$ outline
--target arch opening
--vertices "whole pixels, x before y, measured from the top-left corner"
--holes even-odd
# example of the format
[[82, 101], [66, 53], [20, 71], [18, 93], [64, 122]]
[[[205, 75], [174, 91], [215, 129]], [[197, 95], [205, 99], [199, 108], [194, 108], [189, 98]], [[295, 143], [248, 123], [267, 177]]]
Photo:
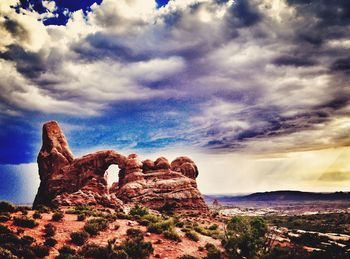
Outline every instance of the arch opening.
[[105, 175], [107, 179], [107, 186], [110, 187], [112, 186], [112, 184], [119, 181], [119, 177], [118, 175], [120, 170], [117, 164], [111, 164], [107, 169], [105, 173]]

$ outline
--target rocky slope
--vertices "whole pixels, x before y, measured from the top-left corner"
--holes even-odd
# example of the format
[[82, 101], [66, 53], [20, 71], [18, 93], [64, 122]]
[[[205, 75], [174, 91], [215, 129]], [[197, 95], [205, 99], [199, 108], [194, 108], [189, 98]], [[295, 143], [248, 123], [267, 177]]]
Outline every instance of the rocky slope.
[[[94, 205], [100, 205], [118, 209], [122, 209], [127, 204], [139, 203], [151, 208], [158, 209], [165, 205], [169, 205], [182, 210], [204, 210], [208, 209], [199, 191], [195, 180], [198, 175], [198, 169], [194, 162], [186, 157], [179, 157], [170, 163], [162, 156], [155, 161], [147, 160], [141, 162], [136, 154], [125, 156], [113, 150], [105, 150], [86, 155], [80, 158], [75, 158], [70, 150], [66, 139], [57, 122], [51, 121], [43, 125], [42, 147], [38, 155], [39, 172], [41, 183], [33, 205], [35, 207], [41, 204], [51, 206], [89, 204]], [[117, 164], [119, 168], [119, 182], [113, 184], [111, 188], [107, 188], [106, 171], [111, 164]]]

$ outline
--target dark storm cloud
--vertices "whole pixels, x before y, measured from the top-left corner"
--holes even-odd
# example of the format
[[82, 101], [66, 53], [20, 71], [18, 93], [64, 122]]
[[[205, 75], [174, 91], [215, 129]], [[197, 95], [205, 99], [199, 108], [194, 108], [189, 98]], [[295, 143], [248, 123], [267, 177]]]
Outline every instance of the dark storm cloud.
[[29, 78], [33, 78], [38, 77], [40, 73], [46, 71], [46, 65], [44, 61], [38, 53], [28, 51], [24, 50], [21, 46], [17, 45], [11, 45], [7, 46], [7, 50], [3, 52], [0, 52], [0, 59], [8, 60], [13, 62], [16, 64], [16, 68], [18, 72]]
[[312, 66], [316, 64], [316, 62], [307, 58], [308, 57], [304, 57], [286, 56], [282, 56], [277, 58], [272, 62], [275, 64], [281, 66], [279, 65], [293, 66], [297, 67], [302, 66]]
[[110, 35], [105, 34], [101, 33], [96, 33], [87, 36], [84, 40], [84, 42], [80, 42], [71, 47], [75, 52], [79, 54], [82, 59], [90, 61], [95, 60], [99, 60], [107, 58], [111, 58], [122, 61], [128, 62], [132, 62], [146, 60], [150, 59], [150, 54], [146, 53], [137, 53], [136, 50], [128, 46], [126, 46], [117, 38]]
[[303, 40], [311, 44], [318, 46], [325, 42], [325, 40], [332, 38], [347, 37], [350, 29], [345, 27], [350, 24], [350, 2], [345, 0], [337, 0], [330, 2], [326, 0], [315, 1], [303, 0], [288, 0], [289, 4], [297, 9], [299, 16], [306, 18], [306, 20], [309, 22], [300, 28], [298, 39]]
[[4, 22], [3, 20], [3, 25], [6, 30], [12, 34], [12, 36], [16, 38], [17, 37], [21, 39], [22, 40], [28, 40], [28, 33], [24, 27], [19, 23], [6, 17], [5, 18]]
[[341, 58], [333, 62], [333, 64], [331, 66], [331, 70], [336, 71], [340, 71], [348, 73], [350, 73], [350, 57], [346, 58]]
[[255, 8], [251, 6], [249, 2], [245, 0], [237, 0], [234, 5], [231, 6], [229, 14], [227, 18], [228, 26], [237, 27], [247, 27], [252, 26], [256, 24], [261, 20], [261, 16]]

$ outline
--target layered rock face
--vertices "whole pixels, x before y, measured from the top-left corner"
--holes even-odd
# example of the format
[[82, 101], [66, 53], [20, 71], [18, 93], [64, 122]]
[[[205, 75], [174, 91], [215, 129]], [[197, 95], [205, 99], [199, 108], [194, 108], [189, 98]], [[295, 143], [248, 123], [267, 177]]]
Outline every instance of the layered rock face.
[[[180, 210], [204, 210], [208, 209], [197, 187], [195, 179], [198, 175], [198, 170], [194, 162], [186, 157], [179, 157], [171, 163], [164, 157], [159, 158], [155, 161], [147, 160], [141, 162], [135, 153], [126, 157], [113, 150], [106, 150], [93, 153], [76, 159], [70, 150], [65, 137], [57, 122], [51, 121], [44, 124], [43, 129], [43, 144], [38, 156], [39, 172], [41, 183], [33, 205], [34, 208], [41, 204], [49, 206], [76, 205], [82, 204], [99, 205], [120, 209], [126, 204], [139, 203], [151, 208], [158, 209], [167, 204], [171, 204]], [[107, 186], [106, 171], [111, 164], [117, 164], [119, 168], [119, 182], [113, 184], [111, 188]]]

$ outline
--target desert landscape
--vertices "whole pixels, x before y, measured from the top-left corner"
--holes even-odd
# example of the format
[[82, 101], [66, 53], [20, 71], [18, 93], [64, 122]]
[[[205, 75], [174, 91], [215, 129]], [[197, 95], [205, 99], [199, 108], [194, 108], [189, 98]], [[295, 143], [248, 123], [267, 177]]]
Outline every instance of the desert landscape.
[[0, 0], [0, 259], [262, 259], [350, 259], [350, 0]]
[[[350, 202], [348, 193], [319, 194], [286, 191], [259, 193], [243, 196], [203, 196], [197, 188], [196, 179], [199, 173], [195, 164], [190, 158], [180, 157], [169, 163], [164, 156], [155, 160], [139, 161], [136, 153], [126, 157], [112, 150], [101, 151], [75, 158], [57, 121], [49, 121], [43, 125], [42, 138], [42, 147], [38, 155], [38, 163], [41, 182], [32, 207], [24, 206], [16, 206], [5, 201], [0, 202], [0, 258], [130, 258], [134, 259], [149, 258], [178, 258], [182, 259], [199, 258], [217, 259], [224, 258], [343, 258], [349, 257], [350, 241]], [[119, 166], [119, 181], [108, 187], [106, 169], [113, 163]]]

